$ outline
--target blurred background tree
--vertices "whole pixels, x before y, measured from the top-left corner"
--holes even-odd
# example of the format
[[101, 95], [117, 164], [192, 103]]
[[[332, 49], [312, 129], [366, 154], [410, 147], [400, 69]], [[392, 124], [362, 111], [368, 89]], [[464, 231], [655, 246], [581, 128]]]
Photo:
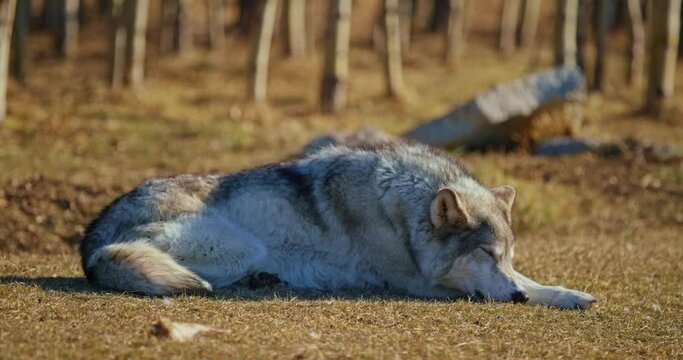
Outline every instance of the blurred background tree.
[[[67, 61], [85, 61], [77, 58], [80, 31], [87, 29], [87, 20], [108, 21], [110, 34], [100, 34], [109, 41], [109, 82], [113, 88], [128, 87], [138, 92], [144, 85], [148, 37], [159, 39], [154, 53], [187, 56], [200, 46], [229, 57], [237, 41], [251, 41], [252, 53], [243, 70], [249, 74], [249, 98], [258, 104], [267, 104], [268, 64], [273, 55], [271, 48], [281, 42], [285, 53], [293, 59], [306, 59], [321, 51], [325, 54], [320, 82], [320, 108], [329, 113], [345, 109], [349, 77], [354, 75], [348, 60], [350, 46], [364, 46], [352, 39], [363, 30], [353, 28], [361, 26], [383, 60], [387, 95], [404, 101], [411, 88], [404, 81], [404, 61], [416, 34], [435, 33], [444, 38], [443, 51], [445, 63], [457, 69], [461, 58], [465, 56], [468, 28], [492, 14], [471, 13], [471, 3], [465, 0], [375, 0], [371, 1], [333, 0], [201, 0], [2, 0], [0, 23], [0, 118], [4, 117], [7, 82], [9, 74], [21, 84], [31, 72], [26, 71], [28, 44], [34, 31], [47, 31], [53, 35], [57, 56]], [[554, 17], [554, 63], [559, 66], [580, 66], [590, 74], [590, 88], [601, 93], [605, 86], [605, 64], [612, 32], [621, 29], [629, 35], [628, 65], [625, 77], [627, 83], [636, 88], [647, 76], [647, 89], [643, 91], [647, 110], [655, 114], [670, 105], [677, 55], [683, 48], [679, 43], [681, 13], [679, 0], [644, 1], [640, 0], [561, 0], [546, 3], [539, 0], [490, 0], [500, 11], [498, 47], [502, 55], [509, 56], [520, 50], [533, 53], [538, 50], [538, 29], [542, 10]], [[588, 45], [593, 47], [595, 56], [589, 65], [584, 54]], [[649, 65], [645, 72], [646, 57]]]

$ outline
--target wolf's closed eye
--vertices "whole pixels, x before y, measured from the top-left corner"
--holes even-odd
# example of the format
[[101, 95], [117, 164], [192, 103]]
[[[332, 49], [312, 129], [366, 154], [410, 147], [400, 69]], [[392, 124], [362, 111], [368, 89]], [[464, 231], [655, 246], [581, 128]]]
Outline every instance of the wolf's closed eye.
[[490, 256], [494, 259], [496, 259], [496, 257], [493, 251], [485, 248], [480, 248], [480, 250], [481, 250], [485, 253]]

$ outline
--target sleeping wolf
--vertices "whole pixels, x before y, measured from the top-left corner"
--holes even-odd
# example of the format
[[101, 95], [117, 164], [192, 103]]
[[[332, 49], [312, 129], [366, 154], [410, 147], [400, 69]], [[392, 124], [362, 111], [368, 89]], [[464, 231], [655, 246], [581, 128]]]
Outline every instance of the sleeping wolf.
[[486, 188], [452, 158], [425, 146], [396, 143], [379, 145], [374, 148], [330, 146], [301, 159], [247, 170], [231, 175], [183, 175], [171, 178], [149, 180], [110, 204], [88, 228], [81, 249], [83, 267], [88, 280], [95, 286], [152, 295], [163, 295], [196, 290], [207, 291], [232, 284], [254, 274], [271, 273], [291, 287], [323, 290], [385, 287], [421, 297], [440, 298], [465, 298], [546, 305], [566, 309], [587, 309], [596, 299], [589, 294], [556, 286], [542, 286], [512, 269], [515, 239], [510, 223], [515, 191], [511, 186]]

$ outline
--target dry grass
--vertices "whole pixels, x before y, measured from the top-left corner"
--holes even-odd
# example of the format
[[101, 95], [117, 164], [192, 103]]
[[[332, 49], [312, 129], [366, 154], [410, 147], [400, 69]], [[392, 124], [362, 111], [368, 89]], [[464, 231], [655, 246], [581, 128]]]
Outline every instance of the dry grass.
[[[683, 247], [683, 164], [652, 164], [638, 157], [604, 159], [589, 155], [559, 159], [535, 158], [525, 154], [470, 154], [461, 156], [487, 184], [513, 183], [520, 190], [514, 221], [518, 234], [516, 268], [543, 282], [561, 284], [590, 292], [601, 300], [593, 309], [582, 313], [507, 304], [426, 301], [387, 294], [292, 292], [280, 287], [251, 291], [240, 288], [222, 291], [210, 297], [182, 296], [168, 300], [97, 292], [83, 280], [74, 246], [79, 242], [84, 224], [107, 202], [146, 177], [186, 172], [230, 171], [284, 158], [314, 134], [369, 125], [397, 133], [442, 112], [494, 82], [509, 79], [550, 61], [549, 53], [541, 51], [534, 67], [524, 54], [503, 60], [489, 49], [472, 45], [460, 71], [454, 72], [440, 66], [436, 39], [422, 38], [406, 60], [406, 81], [412, 92], [407, 104], [396, 104], [383, 98], [378, 56], [366, 49], [353, 50], [350, 109], [338, 117], [319, 115], [315, 108], [319, 58], [302, 63], [279, 59], [273, 63], [269, 110], [246, 105], [243, 67], [246, 51], [243, 44], [235, 44], [217, 57], [200, 54], [184, 59], [160, 59], [152, 55], [146, 91], [138, 96], [108, 92], [99, 79], [105, 74], [105, 50], [94, 31], [84, 33], [84, 48], [76, 65], [56, 63], [46, 56], [36, 56], [26, 89], [10, 84], [10, 118], [0, 130], [0, 251], [0, 358], [53, 357], [219, 358], [416, 357], [447, 358], [466, 357], [683, 358], [683, 289], [681, 282]], [[613, 64], [607, 96], [591, 96], [584, 132], [596, 138], [647, 137], [669, 144], [683, 144], [680, 120], [656, 121], [637, 115], [632, 92], [622, 89], [619, 62]], [[204, 323], [230, 332], [206, 335], [188, 344], [177, 344], [150, 336], [150, 328], [160, 315], [179, 321]], [[683, 102], [683, 90], [679, 84], [677, 103]]]

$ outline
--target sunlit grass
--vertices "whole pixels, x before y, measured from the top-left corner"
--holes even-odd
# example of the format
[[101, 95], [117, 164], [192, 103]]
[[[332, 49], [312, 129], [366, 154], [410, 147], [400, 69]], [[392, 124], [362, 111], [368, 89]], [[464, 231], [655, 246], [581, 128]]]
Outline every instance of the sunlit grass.
[[[683, 169], [679, 163], [656, 164], [626, 159], [605, 159], [592, 155], [561, 158], [536, 158], [525, 153], [451, 154], [465, 162], [486, 186], [512, 184], [519, 190], [513, 216], [517, 239], [515, 267], [541, 282], [561, 284], [587, 291], [601, 299], [593, 309], [582, 313], [506, 304], [430, 301], [382, 293], [318, 293], [277, 288], [223, 290], [212, 296], [181, 296], [168, 300], [94, 291], [83, 279], [75, 247], [87, 222], [111, 199], [148, 177], [190, 172], [228, 172], [283, 159], [297, 152], [312, 136], [370, 125], [398, 135], [424, 120], [438, 116], [487, 87], [548, 64], [547, 50], [539, 60], [523, 53], [504, 60], [490, 48], [472, 46], [459, 69], [448, 69], [440, 63], [439, 39], [428, 37], [416, 44], [407, 57], [405, 73], [408, 97], [401, 103], [385, 98], [378, 54], [366, 47], [352, 50], [349, 108], [337, 116], [319, 114], [317, 107], [320, 66], [319, 55], [300, 62], [273, 56], [268, 106], [260, 109], [247, 101], [244, 65], [248, 49], [238, 44], [222, 55], [210, 57], [201, 52], [182, 59], [151, 59], [145, 90], [136, 96], [126, 92], [109, 92], [104, 83], [105, 58], [71, 63], [54, 62], [33, 68], [27, 88], [10, 85], [10, 117], [0, 128], [0, 243], [7, 251], [0, 256], [0, 358], [42, 357], [229, 358], [370, 358], [456, 358], [461, 357], [568, 358], [682, 357], [683, 290], [680, 277], [683, 254]], [[683, 133], [677, 123], [654, 121], [636, 113], [638, 104], [616, 90], [604, 96], [593, 95], [587, 106], [587, 120], [581, 134], [601, 139], [616, 139], [626, 136], [647, 137], [670, 145], [683, 144]], [[215, 326], [231, 332], [204, 336], [189, 344], [167, 343], [148, 334], [158, 316]], [[622, 81], [614, 71], [613, 83]], [[679, 84], [677, 102], [683, 100]]]

